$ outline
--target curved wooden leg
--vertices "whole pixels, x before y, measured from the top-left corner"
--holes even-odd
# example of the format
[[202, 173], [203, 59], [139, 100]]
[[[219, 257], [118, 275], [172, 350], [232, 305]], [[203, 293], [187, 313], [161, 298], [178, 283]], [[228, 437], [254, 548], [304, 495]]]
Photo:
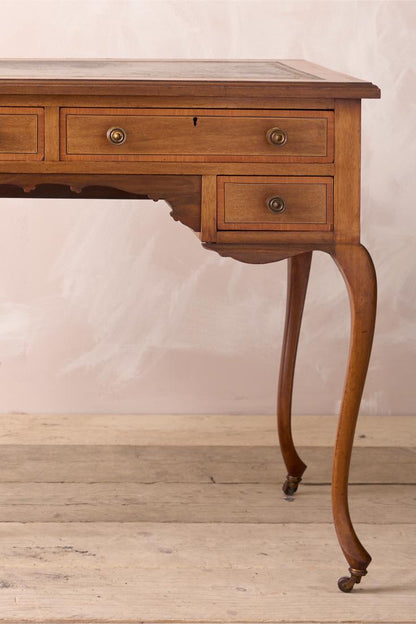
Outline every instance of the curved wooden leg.
[[306, 466], [297, 453], [294, 445], [291, 428], [291, 412], [294, 374], [299, 336], [312, 256], [312, 251], [288, 258], [288, 278], [286, 316], [279, 378], [277, 406], [278, 430], [281, 450], [288, 474], [282, 489], [286, 495], [294, 494], [305, 470]]
[[348, 291], [351, 310], [351, 334], [348, 365], [334, 454], [332, 488], [332, 500], [334, 523], [340, 545], [350, 566], [350, 577], [340, 578], [338, 584], [340, 589], [345, 592], [350, 592], [355, 583], [359, 583], [372, 558], [360, 542], [354, 530], [349, 513], [348, 500], [348, 477], [356, 423], [369, 362], [372, 345], [375, 321], [377, 291], [375, 270], [370, 256], [362, 245], [336, 245], [331, 253], [344, 278]]

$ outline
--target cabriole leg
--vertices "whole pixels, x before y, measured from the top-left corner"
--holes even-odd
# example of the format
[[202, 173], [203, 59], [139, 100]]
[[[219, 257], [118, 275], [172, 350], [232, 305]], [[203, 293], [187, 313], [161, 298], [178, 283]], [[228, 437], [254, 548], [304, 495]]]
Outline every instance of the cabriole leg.
[[373, 263], [366, 249], [360, 245], [345, 245], [336, 245], [332, 253], [334, 259], [344, 278], [348, 291], [351, 310], [351, 331], [349, 355], [345, 385], [339, 420], [334, 456], [332, 486], [332, 499], [334, 523], [340, 545], [349, 564], [350, 577], [344, 577], [338, 580], [338, 587], [345, 592], [351, 591], [355, 583], [359, 583], [361, 579], [366, 573], [371, 557], [360, 542], [355, 532], [351, 521], [348, 504], [348, 477], [356, 423], [370, 357], [374, 331], [376, 307], [376, 277]]
[[306, 466], [299, 456], [294, 445], [291, 428], [291, 414], [294, 374], [299, 337], [312, 256], [312, 251], [288, 258], [288, 276], [286, 316], [281, 361], [278, 388], [277, 411], [278, 429], [281, 451], [288, 473], [282, 489], [286, 495], [293, 495], [296, 491], [300, 482]]

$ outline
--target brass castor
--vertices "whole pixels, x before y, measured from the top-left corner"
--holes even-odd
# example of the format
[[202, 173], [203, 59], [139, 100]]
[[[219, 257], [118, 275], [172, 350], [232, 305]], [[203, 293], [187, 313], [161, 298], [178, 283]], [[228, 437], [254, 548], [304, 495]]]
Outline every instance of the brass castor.
[[355, 584], [360, 584], [361, 578], [367, 574], [367, 570], [357, 570], [349, 567], [350, 577], [341, 577], [338, 581], [338, 586], [341, 591], [347, 593], [351, 592]]
[[297, 491], [299, 483], [301, 482], [302, 478], [300, 477], [295, 477], [288, 475], [287, 476], [282, 488], [283, 491], [286, 496], [292, 496]]

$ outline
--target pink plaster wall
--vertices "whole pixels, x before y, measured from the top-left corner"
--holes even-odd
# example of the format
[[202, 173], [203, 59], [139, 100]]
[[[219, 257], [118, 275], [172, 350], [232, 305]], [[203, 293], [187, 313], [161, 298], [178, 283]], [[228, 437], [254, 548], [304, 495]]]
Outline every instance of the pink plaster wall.
[[[273, 411], [285, 302], [285, 265], [247, 266], [203, 250], [192, 231], [170, 219], [168, 206], [162, 202], [35, 200], [1, 200], [0, 205], [0, 412], [229, 413], [267, 413]], [[374, 352], [363, 404], [363, 413], [415, 413], [416, 211], [415, 44], [416, 4], [411, 2], [255, 1], [58, 1], [2, 0], [0, 18], [3, 25], [0, 49], [1, 57], [304, 58], [373, 81], [382, 88], [382, 100], [363, 102], [363, 238], [373, 255], [379, 275], [380, 303]], [[299, 355], [294, 408], [297, 413], [336, 413], [339, 402], [347, 351], [348, 304], [343, 282], [329, 257], [315, 253]]]

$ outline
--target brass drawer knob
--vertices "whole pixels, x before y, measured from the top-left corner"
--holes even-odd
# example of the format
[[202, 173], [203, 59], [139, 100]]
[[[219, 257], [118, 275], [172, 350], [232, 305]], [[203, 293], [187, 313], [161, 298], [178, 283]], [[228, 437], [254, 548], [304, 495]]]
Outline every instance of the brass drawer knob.
[[276, 214], [279, 214], [285, 211], [286, 208], [284, 200], [280, 197], [278, 196], [274, 196], [276, 197], [272, 197], [267, 200], [267, 206], [270, 211]]
[[284, 145], [287, 141], [287, 133], [283, 130], [276, 127], [272, 127], [274, 128], [269, 129], [266, 134], [268, 142], [274, 145], [280, 146]]
[[107, 139], [112, 143], [116, 145], [120, 145], [126, 141], [126, 133], [124, 129], [117, 127], [113, 127], [108, 129], [107, 134]]

